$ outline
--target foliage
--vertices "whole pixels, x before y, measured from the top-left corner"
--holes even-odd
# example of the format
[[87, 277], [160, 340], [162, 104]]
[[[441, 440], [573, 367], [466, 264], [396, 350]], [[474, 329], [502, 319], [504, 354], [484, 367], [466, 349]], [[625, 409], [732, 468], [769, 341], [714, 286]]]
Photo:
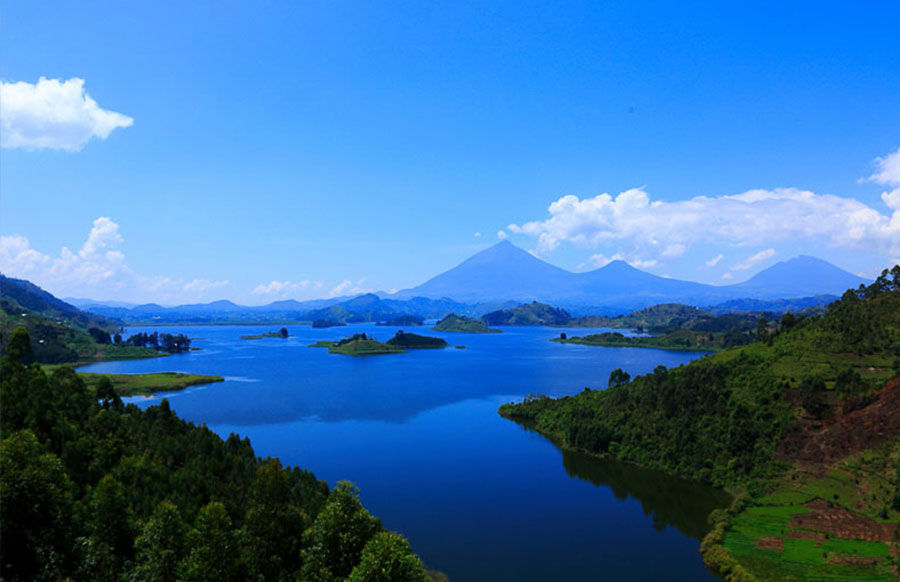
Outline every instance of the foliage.
[[503, 326], [527, 325], [532, 326], [546, 326], [565, 325], [572, 319], [570, 314], [566, 311], [546, 304], [535, 301], [529, 304], [525, 304], [509, 309], [494, 311], [483, 315], [482, 320], [486, 325]]
[[375, 535], [364, 547], [360, 561], [348, 578], [349, 582], [423, 582], [429, 580], [421, 561], [413, 552], [407, 540], [398, 534], [391, 532], [382, 532]]
[[405, 332], [398, 330], [393, 338], [387, 341], [388, 345], [404, 349], [431, 349], [448, 347], [449, 345], [446, 341], [441, 338], [426, 336]]
[[431, 330], [446, 332], [477, 333], [498, 333], [502, 330], [489, 329], [480, 319], [450, 313], [446, 316], [435, 325]]
[[[233, 434], [224, 441], [209, 429], [179, 420], [166, 401], [145, 410], [121, 402], [108, 379], [98, 380], [95, 394], [71, 368], [63, 367], [49, 375], [36, 364], [24, 365], [28, 340], [23, 330], [0, 363], [0, 514], [0, 578], [9, 582], [46, 581], [66, 579], [115, 580], [300, 580], [307, 560], [345, 579], [360, 561], [364, 546], [382, 527], [360, 504], [353, 489], [343, 485], [329, 495], [328, 486], [307, 471], [282, 466], [276, 459], [257, 459], [248, 440]], [[396, 561], [404, 561], [406, 554], [399, 547]]]

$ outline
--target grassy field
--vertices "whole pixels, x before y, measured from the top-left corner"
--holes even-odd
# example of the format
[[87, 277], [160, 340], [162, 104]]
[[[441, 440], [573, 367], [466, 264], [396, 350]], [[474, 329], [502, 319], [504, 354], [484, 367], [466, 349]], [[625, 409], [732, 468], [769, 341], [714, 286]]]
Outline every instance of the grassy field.
[[176, 391], [192, 386], [207, 384], [224, 381], [222, 376], [190, 374], [171, 372], [140, 374], [100, 374], [79, 372], [78, 374], [90, 388], [93, 388], [102, 377], [106, 377], [110, 379], [117, 394], [124, 396], [147, 395], [159, 392]]
[[897, 581], [897, 565], [900, 554], [899, 511], [891, 506], [893, 497], [897, 492], [890, 479], [900, 460], [900, 438], [890, 442], [844, 459], [828, 467], [796, 465], [767, 494], [745, 502], [745, 506], [730, 517], [721, 543], [747, 572], [758, 580], [782, 580], [790, 582], [825, 581]]

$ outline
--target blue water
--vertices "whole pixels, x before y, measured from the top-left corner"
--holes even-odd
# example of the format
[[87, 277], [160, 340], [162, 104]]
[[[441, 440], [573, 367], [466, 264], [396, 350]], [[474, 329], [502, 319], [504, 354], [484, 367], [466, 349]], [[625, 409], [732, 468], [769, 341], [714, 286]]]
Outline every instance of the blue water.
[[[207, 425], [221, 435], [233, 432], [249, 436], [257, 454], [279, 456], [285, 464], [303, 466], [332, 484], [344, 478], [358, 484], [364, 505], [390, 528], [405, 534], [428, 567], [446, 573], [452, 582], [558, 580], [714, 580], [696, 552], [705, 529], [705, 515], [724, 499], [708, 488], [651, 471], [560, 450], [550, 440], [496, 415], [499, 404], [533, 393], [561, 396], [604, 387], [611, 370], [621, 367], [633, 376], [651, 371], [656, 365], [677, 366], [703, 354], [631, 348], [602, 348], [550, 342], [561, 331], [547, 328], [505, 328], [503, 334], [459, 334], [424, 331], [467, 349], [422, 350], [382, 356], [349, 357], [306, 346], [312, 342], [362, 331], [386, 341], [398, 329], [367, 324], [328, 329], [288, 326], [293, 337], [240, 340], [241, 335], [272, 331], [273, 327], [221, 326], [162, 328], [158, 330], [188, 334], [201, 351], [155, 359], [94, 364], [83, 371], [126, 373], [173, 371], [222, 375], [226, 382], [164, 394], [181, 417]], [[131, 399], [141, 407], [158, 403], [162, 396]]]

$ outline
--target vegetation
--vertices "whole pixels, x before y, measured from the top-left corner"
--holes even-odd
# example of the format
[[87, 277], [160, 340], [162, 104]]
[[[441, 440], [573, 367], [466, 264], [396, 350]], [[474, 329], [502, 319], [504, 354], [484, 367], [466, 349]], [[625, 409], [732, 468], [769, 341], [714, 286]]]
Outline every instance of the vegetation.
[[641, 347], [681, 351], [686, 350], [714, 351], [727, 347], [749, 343], [755, 339], [756, 334], [749, 332], [704, 332], [688, 330], [680, 330], [672, 333], [656, 336], [626, 336], [618, 332], [608, 332], [580, 337], [575, 336], [569, 337], [563, 334], [558, 338], [550, 339], [555, 342], [596, 346], [617, 347]]
[[445, 340], [441, 338], [425, 336], [406, 332], [402, 330], [398, 330], [393, 338], [388, 340], [387, 345], [403, 349], [438, 349], [450, 346]]
[[176, 391], [192, 386], [208, 384], [224, 381], [222, 376], [192, 374], [172, 372], [136, 374], [104, 374], [77, 372], [78, 376], [83, 380], [87, 388], [95, 391], [102, 379], [107, 379], [111, 384], [113, 389], [120, 397], [140, 395], [147, 395], [159, 392]]
[[439, 321], [432, 329], [434, 331], [449, 332], [472, 333], [500, 333], [502, 330], [491, 329], [486, 326], [482, 321], [476, 318], [458, 315], [451, 313]]
[[403, 326], [407, 327], [414, 326], [420, 326], [424, 324], [424, 319], [422, 316], [413, 314], [403, 314], [391, 318], [386, 321], [382, 321], [375, 324], [379, 326]]
[[803, 317], [786, 313], [776, 325], [763, 319], [757, 323], [759, 340], [749, 345], [728, 349], [672, 371], [660, 366], [652, 373], [626, 381], [620, 369], [611, 375], [608, 388], [554, 400], [537, 394], [500, 408], [501, 415], [525, 423], [571, 448], [608, 456], [694, 478], [739, 492], [739, 500], [728, 514], [714, 516], [714, 528], [702, 547], [706, 561], [730, 580], [884, 579], [895, 575], [899, 542], [895, 525], [900, 518], [900, 457], [896, 454], [900, 422], [900, 272], [900, 265], [882, 274], [873, 284], [848, 291], [821, 316]]
[[248, 440], [233, 434], [224, 441], [207, 428], [182, 421], [171, 410], [167, 400], [144, 411], [133, 405], [124, 406], [107, 379], [100, 379], [92, 392], [70, 367], [61, 367], [48, 376], [38, 365], [23, 363], [33, 357], [26, 330], [14, 331], [0, 365], [0, 514], [0, 577], [10, 582], [73, 580], [192, 580], [231, 582], [245, 580], [381, 580], [426, 581], [421, 563], [397, 534], [386, 535], [380, 522], [364, 509], [353, 486], [342, 482], [332, 491], [309, 471], [284, 466], [275, 458], [256, 458]]
[[490, 312], [482, 316], [482, 320], [486, 325], [503, 326], [514, 326], [518, 325], [529, 326], [558, 326], [565, 325], [572, 319], [570, 314], [566, 311], [546, 304], [535, 301], [529, 304], [524, 304], [513, 308]]
[[316, 319], [312, 321], [312, 328], [321, 329], [340, 326], [346, 326], [346, 324], [340, 321], [324, 319]]
[[145, 348], [151, 348], [155, 350], [170, 353], [182, 353], [190, 350], [191, 339], [183, 334], [174, 334], [153, 332], [153, 333], [140, 332], [131, 336], [123, 342], [126, 345]]
[[358, 356], [369, 355], [382, 355], [387, 354], [402, 353], [406, 351], [405, 349], [384, 343], [378, 341], [364, 333], [359, 333], [337, 341], [318, 341], [308, 347], [319, 347], [328, 348], [329, 353]]
[[265, 338], [289, 338], [289, 333], [287, 328], [282, 327], [279, 331], [273, 332], [268, 332], [260, 334], [248, 335], [241, 336], [241, 340], [259, 340]]

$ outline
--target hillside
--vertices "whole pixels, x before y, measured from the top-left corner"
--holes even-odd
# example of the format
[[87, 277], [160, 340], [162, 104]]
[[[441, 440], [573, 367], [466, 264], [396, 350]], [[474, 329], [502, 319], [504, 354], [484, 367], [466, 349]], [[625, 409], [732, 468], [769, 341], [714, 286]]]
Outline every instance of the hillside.
[[67, 366], [48, 376], [40, 367], [22, 365], [30, 338], [21, 333], [0, 363], [0, 407], [3, 411], [0, 447], [0, 561], [3, 579], [12, 582], [71, 580], [209, 580], [232, 582], [251, 580], [375, 580], [373, 572], [390, 571], [401, 580], [427, 582], [430, 578], [404, 538], [388, 530], [360, 504], [357, 490], [349, 483], [340, 481], [334, 489], [299, 467], [284, 467], [278, 459], [257, 457], [248, 440], [232, 433], [225, 441], [208, 428], [183, 421], [170, 409], [167, 399], [145, 410], [122, 402], [107, 379], [100, 379], [92, 390]]
[[[628, 381], [627, 372], [615, 371], [606, 390], [586, 390], [577, 396], [555, 399], [535, 395], [520, 403], [501, 406], [500, 415], [529, 425], [572, 448], [661, 469], [731, 489], [743, 496], [730, 515], [722, 516], [703, 552], [708, 561], [732, 580], [805, 580], [837, 571], [854, 580], [894, 579], [897, 547], [892, 528], [883, 529], [882, 524], [895, 524], [900, 517], [900, 466], [895, 448], [900, 432], [900, 266], [862, 290], [849, 290], [821, 316], [802, 318], [784, 316], [778, 331], [765, 331], [757, 343], [727, 350], [671, 371], [659, 366], [654, 372]], [[856, 524], [856, 529], [835, 530], [824, 527], [833, 518]], [[815, 554], [816, 539], [831, 541]], [[764, 527], [765, 519], [782, 525]], [[803, 526], [806, 513], [811, 521]]]
[[432, 329], [435, 331], [465, 333], [501, 333], [502, 330], [491, 329], [487, 327], [481, 319], [457, 315], [451, 313], [439, 321]]
[[564, 310], [537, 301], [507, 309], [490, 312], [482, 316], [482, 320], [486, 325], [501, 326], [559, 326], [566, 325], [571, 319], [570, 314]]
[[13, 311], [18, 307], [25, 311], [59, 322], [65, 323], [85, 330], [91, 327], [96, 327], [108, 332], [114, 332], [118, 327], [117, 322], [96, 314], [85, 312], [59, 299], [27, 280], [10, 278], [0, 274], [0, 300], [8, 303], [7, 309]]

